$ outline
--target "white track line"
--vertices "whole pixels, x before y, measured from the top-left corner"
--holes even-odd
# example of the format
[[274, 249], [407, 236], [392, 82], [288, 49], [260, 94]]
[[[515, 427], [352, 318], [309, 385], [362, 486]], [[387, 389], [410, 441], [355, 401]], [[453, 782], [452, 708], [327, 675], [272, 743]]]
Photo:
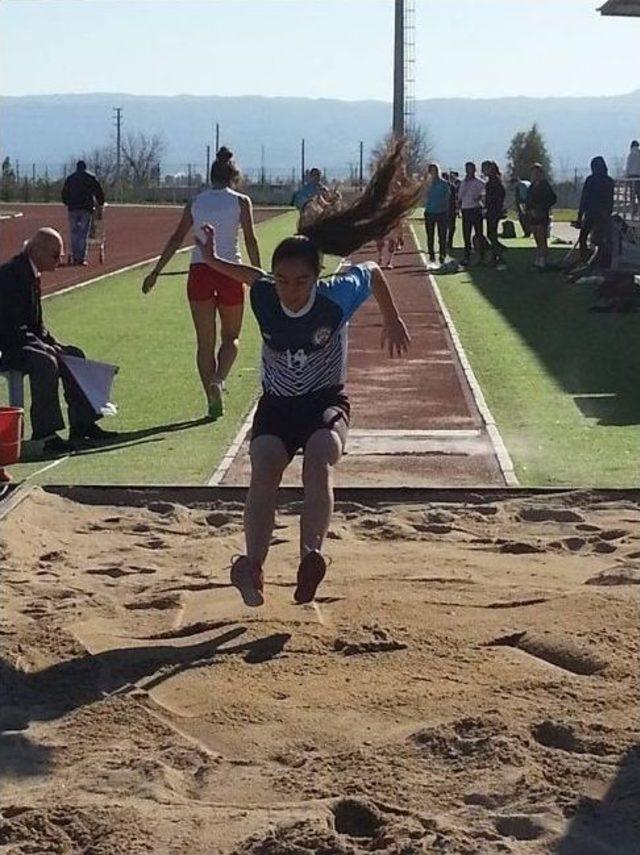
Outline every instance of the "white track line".
[[242, 425], [235, 438], [212, 475], [207, 482], [207, 486], [218, 486], [231, 466], [251, 428], [253, 420], [257, 407], [257, 401], [247, 416]]
[[[92, 279], [77, 283], [49, 294], [43, 295], [43, 300], [59, 296], [71, 292], [102, 280], [149, 264], [158, 260], [161, 257], [158, 255], [147, 259], [101, 275]], [[192, 250], [194, 246], [187, 246], [176, 251], [176, 255], [182, 253]]]
[[474, 399], [485, 425], [503, 476], [507, 485], [513, 487], [519, 486], [519, 482], [516, 476], [513, 462], [502, 438], [494, 418], [487, 404], [481, 388], [470, 364], [450, 314], [444, 302], [435, 277], [428, 269], [426, 254], [421, 248], [413, 225], [409, 225], [416, 247], [424, 266], [446, 324], [455, 349]]

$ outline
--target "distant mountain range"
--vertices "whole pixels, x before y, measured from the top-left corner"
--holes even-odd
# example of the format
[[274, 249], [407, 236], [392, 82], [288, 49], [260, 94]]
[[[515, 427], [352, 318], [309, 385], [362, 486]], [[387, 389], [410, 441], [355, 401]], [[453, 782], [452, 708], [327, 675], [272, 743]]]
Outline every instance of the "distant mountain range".
[[[154, 97], [119, 94], [90, 94], [11, 97], [0, 96], [0, 151], [29, 171], [34, 162], [40, 171], [46, 164], [55, 174], [70, 157], [106, 143], [114, 136], [113, 106], [123, 107], [123, 133], [139, 131], [162, 134], [166, 145], [162, 165], [163, 172], [185, 171], [189, 162], [195, 171], [203, 171], [206, 143], [213, 144], [215, 122], [220, 124], [220, 141], [233, 149], [244, 171], [260, 169], [263, 159], [267, 174], [289, 174], [300, 165], [300, 138], [306, 138], [306, 165], [317, 165], [334, 175], [348, 175], [350, 163], [357, 164], [359, 140], [365, 141], [365, 156], [389, 128], [392, 107], [386, 102], [291, 98], [195, 96]], [[569, 176], [575, 168], [584, 172], [593, 154], [604, 154], [612, 168], [626, 156], [631, 138], [640, 137], [640, 89], [622, 96], [567, 98], [431, 99], [416, 102], [416, 120], [428, 129], [436, 158], [446, 166], [459, 166], [467, 159], [493, 158], [502, 161], [513, 134], [537, 122], [547, 141], [557, 177]]]

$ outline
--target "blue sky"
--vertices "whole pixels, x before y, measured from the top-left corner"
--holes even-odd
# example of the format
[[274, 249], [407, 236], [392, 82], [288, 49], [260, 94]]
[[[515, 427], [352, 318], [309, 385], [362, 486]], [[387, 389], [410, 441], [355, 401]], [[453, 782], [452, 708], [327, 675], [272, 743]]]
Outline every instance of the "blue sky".
[[[393, 0], [0, 0], [0, 93], [7, 95], [84, 92], [122, 92], [157, 95], [165, 94], [272, 95], [391, 100]], [[640, 19], [602, 18], [595, 10], [604, 0], [416, 0], [416, 98], [621, 94], [640, 87]]]

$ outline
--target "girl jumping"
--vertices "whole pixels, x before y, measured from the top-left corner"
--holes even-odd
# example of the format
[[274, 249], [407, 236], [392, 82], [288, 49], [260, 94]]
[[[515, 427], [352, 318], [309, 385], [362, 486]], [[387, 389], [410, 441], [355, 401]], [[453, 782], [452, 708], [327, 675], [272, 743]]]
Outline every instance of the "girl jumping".
[[276, 247], [272, 257], [272, 273], [221, 258], [216, 248], [214, 227], [205, 226], [206, 240], [197, 238], [203, 261], [211, 270], [250, 287], [250, 302], [262, 333], [262, 393], [254, 419], [250, 445], [251, 479], [244, 514], [246, 554], [236, 559], [231, 568], [231, 583], [238, 589], [246, 605], [259, 607], [264, 601], [263, 567], [273, 532], [277, 493], [283, 474], [296, 452], [302, 448], [304, 497], [300, 536], [300, 559], [294, 598], [297, 603], [311, 602], [327, 568], [322, 552], [333, 509], [332, 471], [344, 452], [351, 408], [344, 389], [348, 321], [371, 294], [379, 305], [383, 323], [381, 345], [388, 348], [389, 356], [403, 356], [411, 341], [379, 266], [373, 262], [361, 263], [327, 280], [320, 280], [320, 253], [324, 252], [344, 257], [370, 241], [388, 234], [417, 200], [422, 188], [411, 180], [397, 181], [404, 162], [404, 143], [398, 141], [381, 162], [363, 195], [346, 209], [325, 213], [303, 228], [303, 234], [287, 238]]

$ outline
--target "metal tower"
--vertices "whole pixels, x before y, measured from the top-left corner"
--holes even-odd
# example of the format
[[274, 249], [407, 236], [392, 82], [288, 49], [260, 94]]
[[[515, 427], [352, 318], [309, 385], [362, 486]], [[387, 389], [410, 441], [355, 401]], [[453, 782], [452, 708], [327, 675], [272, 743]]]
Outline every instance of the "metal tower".
[[415, 80], [415, 0], [395, 0], [394, 51], [394, 86], [393, 109], [393, 132], [396, 137], [402, 136], [415, 125], [415, 98], [414, 94]]

